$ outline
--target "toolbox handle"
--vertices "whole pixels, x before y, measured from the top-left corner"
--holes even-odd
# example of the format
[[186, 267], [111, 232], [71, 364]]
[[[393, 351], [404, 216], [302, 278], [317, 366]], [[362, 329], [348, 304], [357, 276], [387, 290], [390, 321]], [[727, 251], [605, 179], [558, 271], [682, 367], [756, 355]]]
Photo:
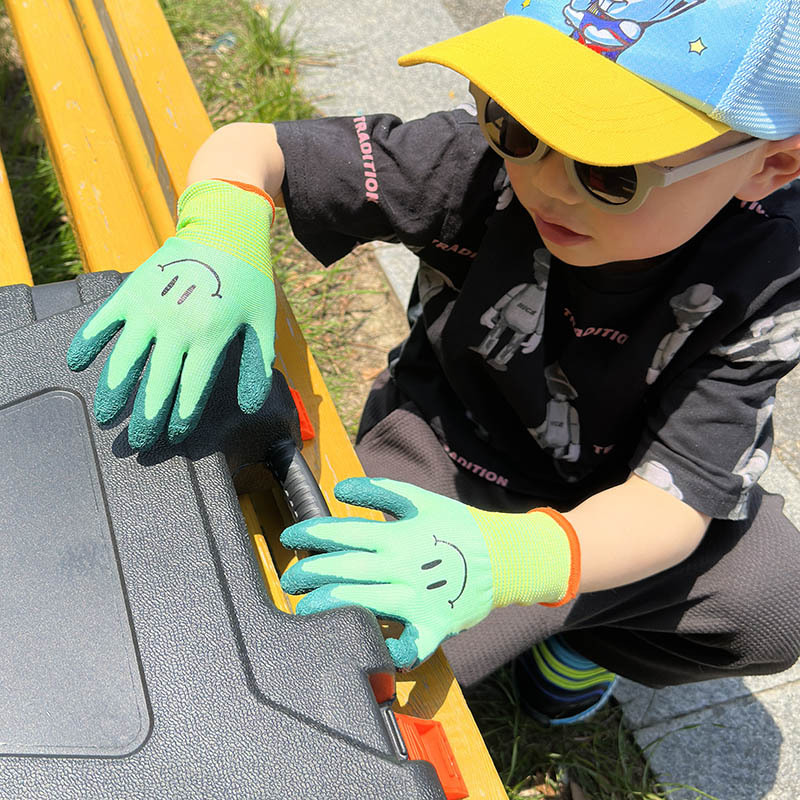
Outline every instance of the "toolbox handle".
[[271, 444], [265, 460], [268, 467], [278, 482], [284, 494], [291, 512], [296, 522], [317, 517], [330, 516], [330, 510], [319, 486], [305, 459], [291, 439], [281, 439]]

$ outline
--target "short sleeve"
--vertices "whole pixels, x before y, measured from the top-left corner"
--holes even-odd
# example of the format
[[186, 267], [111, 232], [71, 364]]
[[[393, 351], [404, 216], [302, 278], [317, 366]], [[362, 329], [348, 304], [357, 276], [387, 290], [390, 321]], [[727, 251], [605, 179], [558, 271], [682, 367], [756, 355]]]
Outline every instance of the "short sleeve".
[[463, 107], [405, 123], [393, 115], [335, 117], [275, 124], [286, 167], [282, 190], [293, 233], [314, 256], [328, 266], [358, 244], [375, 240], [400, 242], [417, 252], [437, 240], [449, 240], [459, 228], [466, 225], [479, 206], [485, 206], [501, 161], [487, 148], [473, 113]]
[[750, 491], [768, 465], [773, 439], [772, 413], [774, 408], [776, 383], [800, 361], [800, 287], [796, 276], [755, 312], [750, 318], [682, 372], [659, 395], [650, 414], [638, 449], [631, 464], [636, 474], [672, 494], [697, 510], [716, 518], [739, 519], [746, 517]]

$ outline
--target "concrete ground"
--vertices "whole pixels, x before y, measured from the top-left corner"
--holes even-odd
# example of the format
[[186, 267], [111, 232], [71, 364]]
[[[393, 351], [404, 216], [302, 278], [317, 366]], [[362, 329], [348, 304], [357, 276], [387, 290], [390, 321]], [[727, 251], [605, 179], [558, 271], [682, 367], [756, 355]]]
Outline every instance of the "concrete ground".
[[[800, 783], [800, 723], [793, 709], [800, 706], [800, 669], [799, 665], [783, 674], [758, 678], [728, 679], [656, 691], [625, 681], [616, 694], [641, 746], [648, 748], [654, 770], [663, 779], [691, 785], [720, 800], [796, 800]], [[268, 0], [274, 9], [294, 8], [287, 25], [297, 32], [301, 45], [317, 54], [333, 54], [336, 66], [305, 68], [304, 86], [322, 112], [331, 116], [390, 111], [406, 120], [458, 104], [468, 98], [466, 80], [451, 71], [431, 64], [405, 69], [396, 66], [397, 56], [487, 22], [502, 13], [502, 3], [479, 0], [407, 0], [401, 3], [373, 0]], [[785, 496], [787, 515], [800, 526], [800, 422], [793, 410], [800, 398], [800, 372], [788, 376], [779, 388], [776, 406], [776, 449], [762, 485]], [[391, 283], [403, 303], [408, 298], [416, 269], [416, 259], [401, 246], [378, 245], [378, 256]], [[701, 796], [691, 791], [670, 795], [681, 799]]]

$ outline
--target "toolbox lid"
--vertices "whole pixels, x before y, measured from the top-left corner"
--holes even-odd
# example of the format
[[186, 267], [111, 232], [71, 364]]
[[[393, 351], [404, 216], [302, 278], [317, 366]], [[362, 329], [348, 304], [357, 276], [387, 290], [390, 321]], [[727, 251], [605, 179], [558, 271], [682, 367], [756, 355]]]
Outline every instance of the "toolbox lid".
[[0, 482], [0, 728], [0, 755], [47, 755], [122, 756], [137, 750], [147, 737], [151, 721], [117, 558], [93, 454], [83, 401], [74, 393], [55, 389], [0, 409], [0, 453], [4, 454]]

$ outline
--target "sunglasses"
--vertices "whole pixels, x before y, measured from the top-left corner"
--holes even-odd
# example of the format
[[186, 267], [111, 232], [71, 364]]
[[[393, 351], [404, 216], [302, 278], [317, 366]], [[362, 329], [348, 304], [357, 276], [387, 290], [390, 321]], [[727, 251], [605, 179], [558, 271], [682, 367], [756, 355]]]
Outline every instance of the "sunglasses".
[[[590, 202], [608, 212], [620, 214], [632, 213], [642, 205], [652, 188], [667, 186], [708, 170], [753, 150], [761, 144], [763, 140], [752, 138], [678, 167], [662, 167], [651, 163], [623, 166], [602, 166], [583, 163], [562, 155], [569, 182]], [[544, 158], [553, 149], [528, 130], [495, 101], [471, 82], [470, 90], [476, 102], [480, 127], [490, 146], [506, 160], [518, 163], [535, 162]]]

